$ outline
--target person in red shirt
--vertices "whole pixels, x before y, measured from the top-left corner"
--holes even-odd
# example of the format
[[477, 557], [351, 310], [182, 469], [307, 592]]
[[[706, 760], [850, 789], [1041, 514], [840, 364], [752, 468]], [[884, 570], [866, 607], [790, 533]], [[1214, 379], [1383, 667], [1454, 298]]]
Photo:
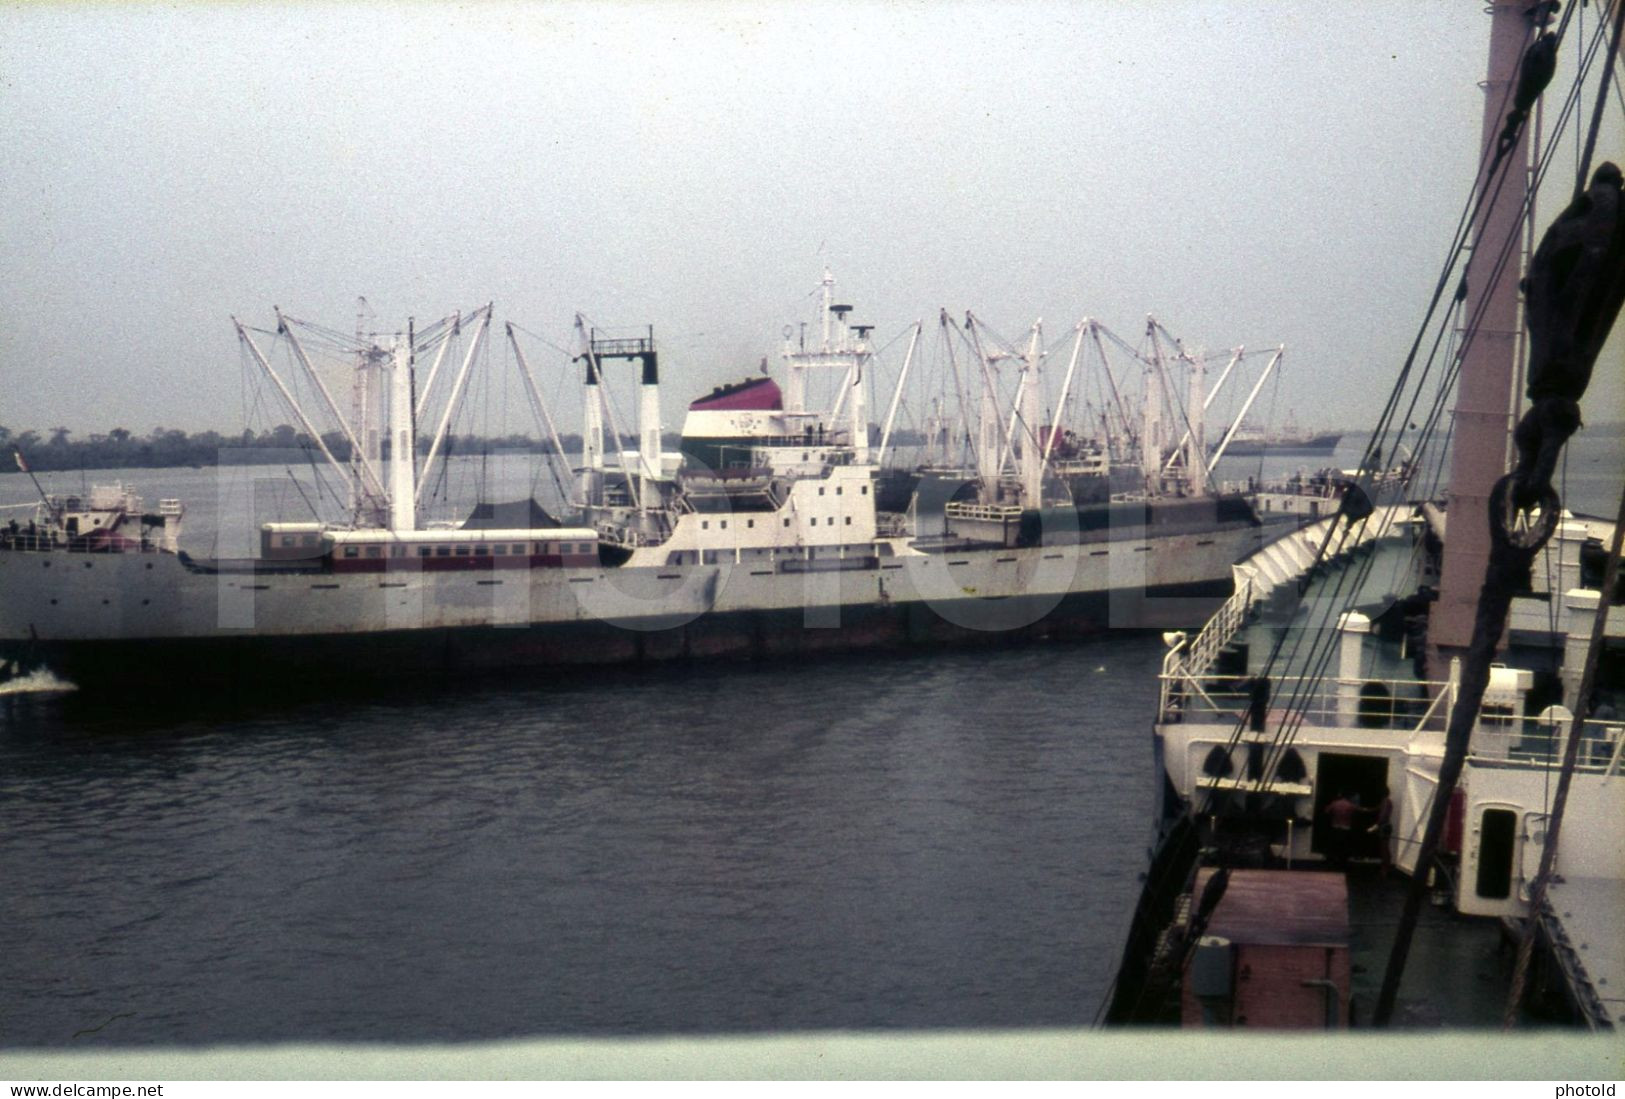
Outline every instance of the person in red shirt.
[[1345, 867], [1353, 846], [1354, 829], [1359, 807], [1345, 792], [1340, 792], [1336, 798], [1325, 806], [1324, 813], [1328, 826], [1326, 854], [1329, 863], [1339, 869]]

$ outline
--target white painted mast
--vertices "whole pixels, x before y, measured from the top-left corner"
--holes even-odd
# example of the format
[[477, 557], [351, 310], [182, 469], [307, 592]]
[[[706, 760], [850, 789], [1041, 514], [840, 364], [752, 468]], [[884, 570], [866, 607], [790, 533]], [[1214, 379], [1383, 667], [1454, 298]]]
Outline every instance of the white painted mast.
[[[786, 341], [782, 356], [787, 371], [785, 415], [803, 431], [816, 416], [820, 427], [827, 424], [832, 432], [844, 422], [854, 462], [868, 465], [870, 458], [868, 408], [868, 368], [873, 357], [867, 340], [871, 325], [852, 325], [846, 319], [852, 307], [836, 303], [833, 296], [834, 276], [826, 268], [821, 285], [822, 313], [816, 348], [808, 350], [804, 325], [799, 344], [791, 342], [792, 328], [785, 328]], [[807, 373], [814, 369], [840, 370], [833, 405], [826, 411], [815, 413], [808, 407]]]
[[389, 426], [391, 439], [390, 480], [391, 529], [397, 532], [416, 530], [415, 464], [415, 430], [412, 401], [413, 329], [409, 321], [408, 334], [404, 341], [398, 333], [394, 341], [390, 375], [390, 413]]
[[1206, 364], [1202, 354], [1198, 353], [1187, 357], [1190, 367], [1188, 408], [1190, 417], [1189, 437], [1186, 442], [1184, 460], [1189, 492], [1193, 494], [1205, 494], [1208, 488], [1207, 465], [1205, 450]]
[[662, 434], [659, 392], [658, 363], [651, 330], [648, 350], [642, 355], [640, 365], [639, 412], [639, 444], [641, 503], [643, 508], [651, 510], [661, 505], [658, 483], [662, 470]]
[[1147, 334], [1151, 342], [1152, 356], [1144, 371], [1144, 405], [1141, 438], [1141, 468], [1147, 493], [1156, 494], [1161, 488], [1163, 430], [1162, 425], [1162, 368], [1160, 346], [1155, 335], [1156, 321], [1148, 316]]
[[1041, 466], [1047, 466], [1057, 438], [1061, 431], [1061, 421], [1064, 416], [1076, 368], [1079, 362], [1086, 329], [1092, 322], [1087, 317], [1075, 326], [1075, 336], [1074, 345], [1064, 377], [1057, 405], [1057, 414], [1043, 445], [1041, 457]]
[[312, 364], [294, 329], [296, 322], [282, 314], [279, 307], [273, 306], [280, 333], [286, 336], [294, 353], [352, 450], [352, 464], [355, 468], [352, 476], [353, 520], [360, 523], [364, 514], [378, 511], [386, 492], [379, 474], [367, 459], [364, 448]]
[[977, 437], [977, 461], [980, 499], [985, 505], [996, 502], [1002, 459], [999, 443], [999, 411], [993, 369], [983, 348], [973, 314], [966, 312], [966, 330], [970, 334], [981, 372], [982, 388]]
[[1231, 440], [1240, 427], [1267, 379], [1283, 356], [1285, 348], [1284, 344], [1279, 346], [1267, 364], [1252, 388], [1238, 413], [1207, 464], [1207, 468], [1209, 472], [1216, 468]]
[[[424, 463], [425, 472], [429, 469], [440, 450], [463, 397], [472, 365], [488, 331], [492, 316], [493, 305], [489, 303], [474, 315], [483, 314], [447, 401]], [[416, 495], [420, 496], [427, 479], [416, 486]], [[443, 345], [451, 343], [449, 338], [443, 341]]]
[[[1110, 391], [1113, 406], [1117, 411], [1119, 424], [1124, 435], [1114, 435], [1109, 417], [1105, 417], [1108, 452], [1113, 459], [1127, 455], [1122, 453], [1126, 440], [1124, 436], [1132, 438], [1135, 433], [1125, 407], [1121, 392], [1118, 388], [1102, 338], [1103, 327], [1097, 321], [1091, 321], [1089, 327], [1093, 340], [1101, 361], [1101, 368]], [[1143, 426], [1140, 435], [1144, 435]]]
[[578, 312], [575, 321], [583, 350], [581, 360], [584, 364], [583, 390], [583, 466], [580, 491], [582, 500], [587, 505], [601, 505], [604, 467], [603, 413], [599, 366], [587, 336], [583, 317]]
[[855, 464], [867, 464], [869, 460], [869, 427], [867, 409], [867, 367], [870, 359], [864, 326], [858, 326], [858, 336], [855, 342], [851, 339], [844, 317], [842, 317], [842, 351], [852, 356], [849, 404], [850, 418], [849, 435]]
[[1022, 422], [1020, 471], [1024, 505], [1036, 508], [1041, 503], [1043, 464], [1039, 435], [1042, 413], [1041, 338], [1041, 319], [1033, 323], [1027, 350], [1022, 357], [1022, 386], [1020, 404], [1020, 415]]
[[[422, 387], [417, 396], [414, 416], [421, 418], [425, 414], [431, 394], [436, 383], [441, 366], [452, 343], [451, 339], [443, 339], [440, 344]], [[459, 334], [462, 320], [460, 312], [453, 315], [451, 322], [453, 335]]]

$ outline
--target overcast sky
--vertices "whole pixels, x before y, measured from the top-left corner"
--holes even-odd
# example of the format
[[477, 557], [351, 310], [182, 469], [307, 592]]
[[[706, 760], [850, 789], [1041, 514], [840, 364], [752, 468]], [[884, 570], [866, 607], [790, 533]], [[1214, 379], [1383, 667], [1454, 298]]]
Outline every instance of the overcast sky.
[[[230, 315], [269, 326], [272, 307], [347, 330], [364, 294], [383, 328], [496, 301], [496, 315], [564, 344], [576, 310], [605, 325], [654, 325], [663, 348], [669, 425], [688, 398], [776, 353], [783, 325], [804, 319], [825, 265], [882, 341], [945, 305], [1017, 335], [1038, 315], [1055, 334], [1086, 314], [1132, 337], [1148, 313], [1205, 347], [1289, 345], [1280, 398], [1308, 424], [1369, 425], [1415, 331], [1474, 169], [1488, 21], [1480, 3], [998, 3], [343, 4], [7, 7], [0, 10], [0, 120], [8, 137], [0, 197], [6, 276], [0, 288], [0, 423], [14, 428], [241, 428], [244, 374]], [[1614, 370], [1587, 407], [1625, 408]], [[1620, 156], [1617, 126], [1599, 155]]]

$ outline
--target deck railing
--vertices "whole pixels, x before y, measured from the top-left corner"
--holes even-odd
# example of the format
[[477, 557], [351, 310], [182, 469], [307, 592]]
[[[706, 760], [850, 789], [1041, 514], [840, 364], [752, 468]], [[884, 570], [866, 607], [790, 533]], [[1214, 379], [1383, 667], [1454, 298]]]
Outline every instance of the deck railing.
[[[1561, 768], [1573, 719], [1549, 720], [1531, 719], [1504, 726], [1480, 725], [1474, 734], [1469, 756], [1476, 762], [1506, 762], [1524, 766]], [[1625, 748], [1625, 723], [1587, 720], [1581, 727], [1581, 740], [1576, 760], [1576, 769], [1581, 772], [1606, 774], [1611, 777], [1620, 773], [1622, 752]]]
[[[1319, 727], [1345, 725], [1414, 732], [1429, 728], [1442, 729], [1452, 692], [1448, 683], [1432, 681], [1287, 677], [1270, 679], [1266, 713], [1267, 727], [1275, 727], [1290, 713], [1305, 724]], [[1234, 725], [1248, 716], [1255, 702], [1248, 677], [1190, 675], [1176, 670], [1161, 677], [1162, 721], [1205, 722]]]
[[1219, 652], [1246, 623], [1252, 605], [1256, 581], [1256, 571], [1245, 565], [1235, 565], [1233, 569], [1235, 590], [1189, 645], [1172, 647], [1164, 656], [1159, 702], [1159, 715], [1168, 714], [1174, 682], [1191, 679], [1194, 673], [1210, 668]]
[[[1308, 727], [1347, 727], [1396, 731], [1407, 736], [1424, 730], [1443, 731], [1454, 696], [1451, 683], [1413, 680], [1338, 679], [1327, 677], [1314, 682], [1300, 677], [1271, 680], [1266, 729], [1278, 728], [1290, 713]], [[1476, 726], [1468, 753], [1474, 761], [1556, 769], [1561, 766], [1572, 719], [1504, 718], [1493, 715]], [[1233, 727], [1248, 717], [1253, 703], [1245, 678], [1191, 675], [1166, 671], [1161, 678], [1162, 721], [1207, 723]], [[1582, 724], [1577, 770], [1619, 776], [1625, 763], [1625, 722], [1588, 720]]]

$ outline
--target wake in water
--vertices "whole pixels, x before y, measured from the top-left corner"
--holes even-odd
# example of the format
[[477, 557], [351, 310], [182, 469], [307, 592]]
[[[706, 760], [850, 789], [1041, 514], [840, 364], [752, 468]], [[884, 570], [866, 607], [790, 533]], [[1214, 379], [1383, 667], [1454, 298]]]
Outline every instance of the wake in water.
[[76, 685], [55, 675], [50, 669], [42, 667], [25, 673], [16, 675], [0, 683], [0, 696], [28, 693], [73, 691], [77, 689]]

